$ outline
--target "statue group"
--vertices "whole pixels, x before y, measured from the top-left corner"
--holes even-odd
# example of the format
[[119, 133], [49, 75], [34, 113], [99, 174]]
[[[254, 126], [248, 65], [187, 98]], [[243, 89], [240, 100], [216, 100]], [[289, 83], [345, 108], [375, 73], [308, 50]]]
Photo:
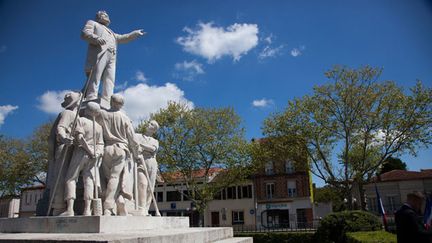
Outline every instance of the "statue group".
[[[156, 180], [158, 168], [156, 156], [159, 145], [158, 141], [152, 137], [159, 127], [157, 121], [149, 121], [145, 134], [135, 133], [132, 123], [122, 109], [125, 102], [121, 95], [113, 93], [115, 81], [115, 71], [117, 48], [117, 43], [125, 43], [145, 34], [142, 30], [136, 30], [130, 33], [121, 35], [113, 32], [108, 26], [111, 22], [108, 15], [104, 10], [96, 13], [96, 21], [88, 20], [82, 31], [82, 38], [89, 43], [85, 70], [87, 81], [81, 92], [70, 92], [65, 95], [62, 105], [64, 109], [58, 116], [53, 126], [50, 136], [50, 154], [47, 177], [47, 192], [49, 192], [49, 201], [46, 215], [63, 216], [73, 216], [81, 213], [85, 216], [96, 215], [149, 215], [149, 209], [153, 200], [156, 215], [160, 216], [153, 192]], [[83, 201], [83, 207], [80, 212], [75, 212], [74, 207], [77, 200]], [[79, 189], [84, 193], [77, 193], [77, 184], [80, 180], [82, 185]], [[103, 85], [101, 95], [99, 95], [99, 82]]]

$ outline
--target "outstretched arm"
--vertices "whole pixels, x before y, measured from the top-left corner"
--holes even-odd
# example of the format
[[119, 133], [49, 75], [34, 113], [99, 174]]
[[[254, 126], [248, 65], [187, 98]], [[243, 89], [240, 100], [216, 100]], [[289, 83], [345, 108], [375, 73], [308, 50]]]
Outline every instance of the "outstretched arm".
[[145, 32], [141, 29], [130, 32], [131, 33], [121, 35], [119, 34], [115, 34], [117, 42], [120, 43], [126, 43], [131, 41], [137, 38], [138, 37], [142, 36], [147, 33]]

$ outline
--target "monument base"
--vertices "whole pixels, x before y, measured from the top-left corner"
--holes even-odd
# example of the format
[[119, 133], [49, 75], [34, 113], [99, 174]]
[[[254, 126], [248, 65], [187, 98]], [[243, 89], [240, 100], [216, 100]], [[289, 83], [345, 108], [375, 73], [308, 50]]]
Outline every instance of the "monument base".
[[87, 233], [83, 234], [43, 234], [39, 233], [23, 234], [0, 234], [0, 242], [28, 243], [45, 242], [68, 242], [79, 243], [83, 242], [114, 243], [136, 243], [141, 242], [145, 243], [149, 242], [166, 243], [205, 243], [209, 242], [224, 243], [253, 243], [252, 238], [233, 238], [233, 233], [232, 228], [191, 228], [164, 230], [160, 229], [156, 230], [145, 230], [137, 232], [117, 233], [105, 233], [91, 234]]
[[76, 243], [81, 242], [126, 243], [149, 242], [189, 243], [193, 242], [200, 243], [207, 242], [230, 243], [253, 243], [252, 238], [233, 238], [233, 229], [229, 227], [205, 228], [189, 228], [189, 217], [158, 217], [136, 216], [76, 216], [74, 217], [40, 217], [0, 219], [0, 243], [11, 242], [17, 243], [56, 242], [72, 242]]
[[118, 233], [134, 231], [157, 229], [164, 229], [189, 228], [189, 217], [159, 217], [137, 216], [85, 216], [63, 217], [58, 217], [41, 217], [19, 218], [10, 218], [0, 219], [0, 232], [3, 233]]

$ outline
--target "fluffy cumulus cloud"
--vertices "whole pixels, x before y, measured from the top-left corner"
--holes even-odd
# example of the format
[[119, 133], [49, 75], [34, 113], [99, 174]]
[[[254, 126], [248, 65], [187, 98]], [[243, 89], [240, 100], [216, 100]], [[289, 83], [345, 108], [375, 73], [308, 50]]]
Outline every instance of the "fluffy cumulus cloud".
[[0, 128], [3, 125], [6, 118], [10, 113], [19, 108], [18, 107], [18, 106], [7, 105], [4, 105], [0, 106]]
[[63, 90], [61, 91], [47, 91], [43, 94], [37, 98], [38, 104], [37, 103], [37, 108], [38, 108], [44, 112], [50, 114], [56, 114], [60, 113], [63, 109], [61, 106], [62, 101], [63, 102], [65, 94], [72, 91], [68, 90]]
[[264, 99], [254, 100], [252, 103], [252, 104], [254, 107], [263, 108], [268, 107], [272, 105], [274, 105], [274, 101], [270, 99], [262, 98]]
[[299, 55], [303, 55], [302, 54], [305, 49], [305, 46], [301, 46], [297, 48], [293, 48], [290, 53], [291, 53], [291, 56], [296, 57], [301, 56]]
[[184, 61], [180, 63], [175, 63], [175, 68], [176, 72], [174, 76], [177, 78], [180, 78], [184, 80], [190, 81], [194, 80], [197, 75], [200, 75], [205, 73], [203, 67], [203, 65], [195, 60], [193, 60], [189, 62], [188, 61]]
[[140, 83], [135, 86], [131, 86], [118, 94], [124, 95], [125, 103], [124, 109], [128, 116], [132, 119], [134, 126], [138, 126], [141, 121], [147, 119], [151, 113], [154, 113], [167, 106], [168, 102], [171, 101], [179, 102], [187, 104], [189, 107], [194, 108], [194, 103], [186, 99], [183, 91], [174, 84], [172, 83], [167, 83], [162, 86], [151, 86], [146, 84]]
[[143, 72], [139, 70], [138, 70], [135, 75], [135, 80], [142, 82], [146, 82], [148, 80], [145, 76], [144, 72]]
[[247, 23], [240, 24], [236, 23], [225, 28], [215, 26], [211, 23], [199, 23], [196, 29], [185, 27], [184, 30], [187, 34], [186, 36], [178, 37], [176, 42], [183, 46], [184, 51], [206, 58], [209, 62], [213, 62], [218, 59], [224, 56], [231, 56], [236, 62], [244, 55], [258, 44], [258, 26], [255, 24], [245, 24]]

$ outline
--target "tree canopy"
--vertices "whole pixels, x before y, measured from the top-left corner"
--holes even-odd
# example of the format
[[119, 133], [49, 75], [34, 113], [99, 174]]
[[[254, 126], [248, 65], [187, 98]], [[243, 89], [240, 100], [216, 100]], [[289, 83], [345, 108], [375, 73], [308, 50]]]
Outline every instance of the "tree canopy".
[[407, 170], [407, 166], [405, 162], [398, 158], [388, 157], [384, 162], [382, 167], [378, 172], [378, 174], [382, 174], [393, 170]]
[[[168, 107], [150, 116], [161, 125], [156, 135], [160, 143], [160, 148], [157, 156], [165, 181], [169, 183], [176, 179], [184, 183], [188, 192], [184, 195], [194, 203], [198, 210], [202, 212], [210, 200], [223, 188], [234, 183], [242, 181], [249, 173], [250, 168], [249, 145], [244, 136], [244, 130], [241, 126], [241, 119], [232, 108], [190, 108], [184, 104], [176, 103], [169, 103]], [[212, 178], [215, 167], [220, 169], [216, 179]], [[137, 130], [143, 132], [147, 123], [143, 123]], [[176, 178], [172, 178], [173, 173], [177, 174]], [[179, 188], [180, 193], [184, 193], [184, 191]]]
[[52, 123], [46, 123], [35, 129], [31, 137], [24, 139], [13, 139], [0, 135], [0, 196], [11, 195], [19, 195], [22, 188], [35, 184], [35, 183], [44, 184], [47, 167], [48, 153], [48, 138]]
[[299, 144], [304, 144], [311, 163], [311, 172], [331, 186], [342, 188], [350, 204], [352, 184], [361, 184], [370, 179], [381, 165], [390, 157], [405, 153], [415, 154], [419, 147], [430, 145], [432, 137], [432, 90], [423, 86], [419, 80], [407, 93], [393, 81], [378, 81], [383, 70], [367, 66], [356, 69], [341, 66], [336, 66], [324, 74], [329, 82], [323, 85], [314, 87], [313, 94], [291, 100], [284, 111], [272, 115], [265, 120], [263, 130], [265, 136], [299, 140]]

